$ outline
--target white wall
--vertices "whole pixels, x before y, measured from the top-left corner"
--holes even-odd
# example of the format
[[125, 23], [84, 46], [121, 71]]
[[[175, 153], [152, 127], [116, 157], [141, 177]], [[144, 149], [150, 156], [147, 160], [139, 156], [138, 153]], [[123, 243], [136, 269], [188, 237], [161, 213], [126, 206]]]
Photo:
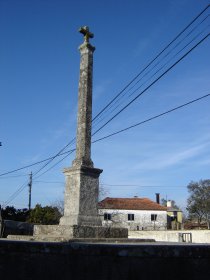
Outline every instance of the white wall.
[[191, 233], [192, 235], [192, 242], [195, 243], [210, 243], [210, 230], [185, 230], [173, 231], [169, 230], [167, 231], [129, 231], [129, 238], [149, 239], [154, 239], [159, 242], [179, 242], [179, 234], [182, 233]]
[[[162, 230], [167, 228], [167, 212], [165, 211], [139, 210], [123, 210], [103, 209], [99, 209], [99, 214], [101, 218], [103, 226], [125, 227], [131, 230], [137, 230], [137, 227], [139, 227], [139, 230]], [[112, 215], [111, 221], [105, 221], [104, 218], [104, 213], [107, 213]], [[134, 214], [134, 221], [128, 221], [128, 214]], [[155, 221], [151, 221], [151, 214], [156, 214], [157, 216], [157, 220]]]

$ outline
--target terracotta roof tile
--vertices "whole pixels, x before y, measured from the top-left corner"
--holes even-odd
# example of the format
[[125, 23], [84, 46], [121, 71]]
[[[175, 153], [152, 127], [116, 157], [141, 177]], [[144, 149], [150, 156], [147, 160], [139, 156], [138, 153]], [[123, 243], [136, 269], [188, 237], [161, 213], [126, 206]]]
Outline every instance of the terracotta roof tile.
[[98, 203], [99, 208], [104, 209], [112, 209], [131, 210], [153, 210], [166, 211], [167, 209], [167, 207], [165, 207], [147, 198], [112, 198], [108, 197]]

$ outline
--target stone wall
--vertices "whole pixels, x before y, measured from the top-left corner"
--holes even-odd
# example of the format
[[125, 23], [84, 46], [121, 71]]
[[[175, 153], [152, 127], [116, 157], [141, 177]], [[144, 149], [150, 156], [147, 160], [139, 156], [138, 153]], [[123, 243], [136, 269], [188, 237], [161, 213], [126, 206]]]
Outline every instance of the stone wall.
[[2, 237], [7, 237], [7, 236], [12, 234], [15, 235], [33, 235], [33, 229], [34, 225], [26, 222], [22, 222], [10, 220], [4, 220], [2, 224]]
[[178, 242], [179, 240], [179, 234], [186, 233], [191, 233], [192, 235], [192, 242], [195, 243], [209, 243], [210, 245], [210, 230], [185, 230], [173, 231], [169, 230], [167, 231], [129, 231], [129, 238], [140, 238], [147, 239], [149, 238], [154, 239], [159, 242]]
[[55, 243], [4, 241], [0, 240], [0, 275], [1, 279], [9, 279], [24, 280], [22, 279], [37, 280], [60, 279], [65, 280], [69, 279], [82, 280], [108, 280], [134, 280], [138, 279], [153, 280], [175, 280], [188, 279], [192, 280], [203, 279], [210, 279], [210, 245], [179, 245], [137, 244], [102, 244], [80, 243], [76, 242], [72, 243]]

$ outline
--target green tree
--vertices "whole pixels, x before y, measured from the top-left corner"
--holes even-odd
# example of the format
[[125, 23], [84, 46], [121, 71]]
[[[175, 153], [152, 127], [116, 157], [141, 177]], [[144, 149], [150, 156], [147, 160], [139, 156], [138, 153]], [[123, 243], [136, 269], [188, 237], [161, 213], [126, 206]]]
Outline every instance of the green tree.
[[197, 182], [190, 182], [188, 186], [187, 187], [190, 194], [190, 195], [187, 202], [187, 209], [189, 213], [190, 217], [198, 219], [198, 223], [201, 223], [203, 220], [207, 222], [208, 228], [209, 230], [210, 228], [210, 180], [208, 179], [206, 180], [201, 180]]
[[61, 213], [59, 211], [57, 207], [49, 206], [42, 207], [41, 204], [37, 204], [34, 209], [33, 209], [30, 211], [29, 222], [39, 224], [49, 225], [50, 224], [58, 224], [61, 217]]
[[2, 212], [2, 217], [4, 220], [8, 220], [19, 221], [23, 222], [27, 221], [29, 214], [29, 212], [27, 208], [21, 209], [16, 209], [15, 207], [11, 206], [7, 206], [6, 208], [1, 210]]

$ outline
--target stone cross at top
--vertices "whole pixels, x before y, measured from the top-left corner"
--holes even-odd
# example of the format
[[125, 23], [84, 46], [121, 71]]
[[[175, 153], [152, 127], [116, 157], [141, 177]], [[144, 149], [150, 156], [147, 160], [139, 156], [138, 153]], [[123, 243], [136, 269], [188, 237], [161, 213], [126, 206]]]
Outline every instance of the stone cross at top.
[[89, 31], [89, 27], [87, 26], [83, 26], [85, 27], [81, 27], [79, 30], [79, 32], [83, 34], [84, 36], [84, 42], [88, 43], [89, 42], [89, 38], [93, 38], [94, 36], [94, 34]]

